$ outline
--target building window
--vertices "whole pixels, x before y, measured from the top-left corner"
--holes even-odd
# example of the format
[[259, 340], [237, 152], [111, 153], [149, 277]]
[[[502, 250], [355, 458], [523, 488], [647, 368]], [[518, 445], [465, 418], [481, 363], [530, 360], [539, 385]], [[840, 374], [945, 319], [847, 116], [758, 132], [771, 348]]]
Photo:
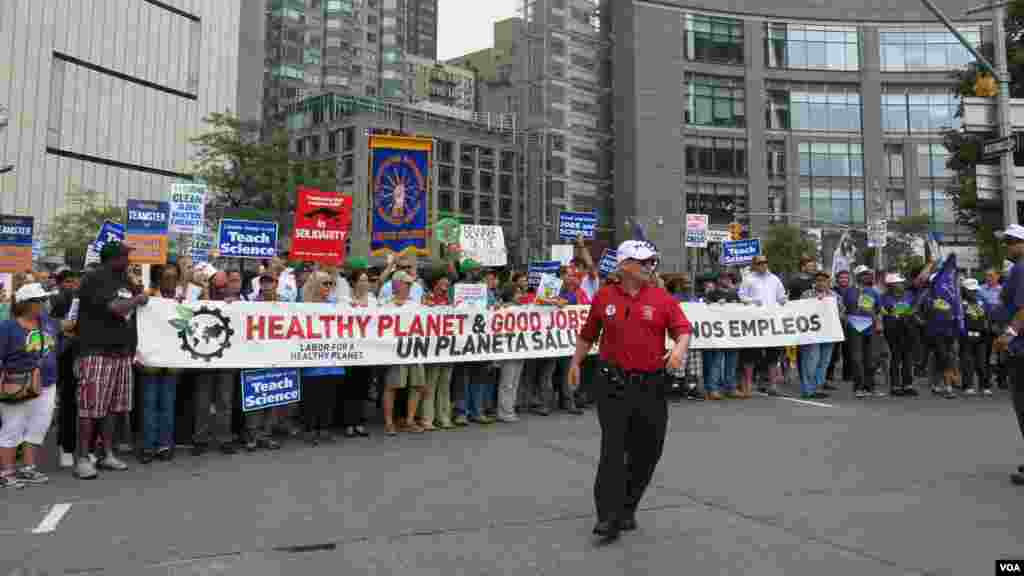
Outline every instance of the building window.
[[464, 165], [474, 166], [475, 164], [474, 146], [470, 144], [462, 144], [460, 147], [460, 163]]
[[341, 177], [345, 179], [354, 177], [354, 160], [352, 155], [345, 155], [342, 160], [342, 173]]
[[737, 212], [745, 212], [748, 207], [746, 186], [742, 184], [720, 184], [700, 182], [696, 183], [687, 183], [685, 188], [687, 212], [708, 214], [712, 223], [717, 224], [723, 224], [731, 222]]
[[902, 180], [904, 177], [904, 169], [903, 146], [898, 144], [885, 144], [885, 150], [889, 176], [890, 180]]
[[884, 131], [898, 133], [917, 132], [939, 132], [959, 128], [960, 124], [957, 114], [959, 105], [956, 96], [947, 89], [928, 90], [901, 90], [897, 88], [882, 95], [882, 127]]
[[564, 158], [557, 156], [552, 156], [548, 158], [548, 169], [550, 173], [557, 175], [564, 175], [566, 172], [566, 162]]
[[450, 166], [439, 165], [439, 185], [442, 187], [454, 187], [454, 169]]
[[[936, 30], [883, 30], [879, 31], [881, 68], [884, 71], [905, 71], [929, 69], [948, 70], [961, 68], [974, 61], [974, 57], [960, 43], [953, 34], [945, 30]], [[958, 30], [976, 49], [980, 45], [981, 33], [979, 28]]]
[[343, 151], [350, 151], [354, 150], [355, 146], [355, 127], [348, 127], [343, 130]]
[[298, 156], [305, 156], [305, 138], [300, 138], [296, 140], [296, 147], [295, 151]]
[[685, 150], [687, 175], [694, 174], [725, 177], [743, 177], [747, 174], [746, 157], [746, 141], [723, 138], [701, 138], [696, 141], [687, 143]]
[[320, 135], [311, 135], [310, 150], [310, 154], [315, 156], [320, 154], [320, 149], [321, 139]]
[[328, 133], [328, 153], [336, 153], [338, 149], [338, 131], [332, 131]]
[[444, 140], [437, 140], [439, 162], [452, 163], [453, 161], [453, 146], [452, 142]]
[[922, 214], [926, 214], [930, 217], [930, 221], [934, 224], [942, 223], [949, 224], [955, 223], [955, 215], [953, 209], [952, 201], [946, 194], [944, 183], [936, 183], [932, 185], [922, 185], [919, 196]]
[[892, 219], [899, 219], [908, 216], [904, 189], [889, 188], [887, 192], [888, 203], [887, 207], [888, 211], [888, 217]]
[[472, 168], [462, 168], [460, 174], [460, 188], [463, 190], [475, 190], [474, 176], [474, 172]]
[[480, 191], [484, 193], [493, 193], [493, 174], [489, 172], [480, 172]]
[[769, 142], [767, 147], [766, 156], [766, 167], [768, 176], [777, 176], [784, 177], [786, 174], [786, 163], [785, 144], [781, 142]]
[[491, 219], [494, 218], [494, 213], [493, 200], [489, 197], [481, 196], [479, 200], [479, 210], [481, 218], [487, 218]]
[[687, 14], [686, 19], [686, 52], [688, 60], [717, 63], [742, 64], [744, 51], [743, 30], [743, 23], [739, 20]]
[[816, 222], [852, 225], [863, 225], [865, 221], [865, 205], [863, 188], [858, 186], [851, 188], [849, 182], [825, 179], [813, 182], [813, 186], [803, 183], [800, 190], [800, 213], [803, 217], [812, 219]]
[[508, 174], [500, 174], [499, 177], [499, 194], [506, 196], [511, 196], [512, 192], [512, 184], [513, 180], [512, 175]]
[[766, 128], [774, 130], [788, 130], [790, 127], [790, 111], [789, 92], [785, 90], [768, 90], [766, 98]]
[[563, 135], [559, 134], [551, 134], [550, 139], [551, 151], [565, 152], [565, 139]]
[[304, 71], [301, 67], [292, 65], [280, 65], [274, 67], [272, 71], [272, 76], [275, 78], [280, 78], [298, 80], [304, 80]]
[[832, 86], [814, 85], [791, 90], [790, 95], [790, 103], [792, 128], [796, 130], [839, 131], [860, 132], [862, 127], [861, 100], [859, 92], [854, 88], [846, 89]]
[[863, 149], [861, 144], [855, 143], [805, 143], [799, 143], [800, 167], [800, 175], [808, 177], [863, 177], [864, 171]]
[[501, 151], [500, 170], [503, 172], [513, 172], [515, 164], [515, 151]]
[[464, 214], [474, 214], [474, 195], [471, 193], [462, 193], [460, 196], [460, 211]]
[[738, 79], [690, 74], [687, 79], [686, 110], [686, 123], [692, 125], [730, 127], [745, 127], [745, 120], [743, 79]]
[[771, 68], [818, 69], [841, 70], [858, 70], [860, 66], [860, 47], [859, 34], [856, 27], [848, 26], [794, 25], [796, 24], [770, 23], [767, 27], [766, 65]]
[[953, 176], [952, 171], [948, 170], [946, 166], [948, 153], [944, 145], [940, 144], [923, 144], [917, 146], [918, 154], [918, 172], [919, 178], [949, 178]]
[[438, 194], [438, 207], [440, 212], [453, 212], [453, 203], [452, 192], [449, 190], [440, 190]]
[[499, 206], [500, 212], [499, 217], [502, 219], [512, 219], [513, 215], [513, 200], [506, 198], [501, 198], [499, 202]]

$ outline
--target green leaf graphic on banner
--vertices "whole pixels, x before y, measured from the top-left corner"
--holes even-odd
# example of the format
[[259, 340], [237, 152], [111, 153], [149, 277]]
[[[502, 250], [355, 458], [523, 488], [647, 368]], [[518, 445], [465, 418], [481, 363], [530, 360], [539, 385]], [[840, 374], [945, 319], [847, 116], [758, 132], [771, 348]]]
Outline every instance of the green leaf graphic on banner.
[[179, 317], [184, 320], [190, 320], [194, 314], [191, 308], [184, 306], [180, 305], [176, 307], [176, 311]]
[[189, 322], [186, 320], [176, 318], [169, 321], [169, 324], [179, 331], [189, 332]]

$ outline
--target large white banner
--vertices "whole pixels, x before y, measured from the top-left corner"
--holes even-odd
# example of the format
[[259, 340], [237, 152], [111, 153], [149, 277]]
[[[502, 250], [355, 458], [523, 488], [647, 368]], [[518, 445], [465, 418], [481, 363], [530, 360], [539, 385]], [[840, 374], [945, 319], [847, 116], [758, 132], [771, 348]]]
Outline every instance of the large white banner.
[[[578, 332], [587, 318], [588, 306], [558, 308], [535, 306], [486, 311], [463, 308], [438, 308], [358, 310], [329, 304], [196, 302], [180, 304], [171, 300], [153, 298], [138, 311], [139, 355], [147, 366], [181, 368], [243, 368], [308, 367], [338, 365], [386, 365], [559, 357], [572, 355]], [[694, 327], [693, 348], [773, 347], [843, 340], [842, 331], [834, 301], [794, 301], [782, 307], [750, 307], [737, 304], [721, 305], [683, 304], [684, 310]]]

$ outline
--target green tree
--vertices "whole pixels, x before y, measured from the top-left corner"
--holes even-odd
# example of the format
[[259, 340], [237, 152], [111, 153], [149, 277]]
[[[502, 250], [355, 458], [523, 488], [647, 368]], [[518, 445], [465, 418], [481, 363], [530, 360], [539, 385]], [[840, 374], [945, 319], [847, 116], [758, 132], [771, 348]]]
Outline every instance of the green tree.
[[93, 242], [104, 221], [124, 221], [124, 208], [111, 204], [105, 194], [95, 190], [79, 188], [71, 191], [66, 196], [63, 211], [51, 220], [47, 227], [46, 249], [49, 254], [63, 254], [68, 265], [82, 265], [89, 244]]
[[912, 267], [916, 263], [914, 251], [914, 241], [916, 237], [923, 237], [928, 233], [930, 226], [930, 219], [928, 215], [906, 216], [889, 224], [889, 234], [883, 252], [887, 269], [904, 271]]
[[272, 130], [269, 134], [262, 134], [259, 124], [243, 122], [236, 116], [229, 112], [210, 114], [204, 121], [208, 130], [190, 141], [196, 146], [194, 176], [206, 181], [215, 195], [214, 202], [228, 208], [255, 208], [271, 210], [281, 216], [295, 210], [295, 191], [297, 186], [303, 185], [329, 190], [336, 189], [336, 166], [334, 160], [296, 159], [289, 154], [289, 134], [283, 129]]
[[763, 250], [769, 262], [769, 267], [772, 272], [778, 275], [787, 276], [794, 274], [799, 271], [799, 261], [802, 256], [816, 253], [817, 248], [813, 240], [804, 236], [799, 227], [785, 224], [775, 224], [767, 228], [763, 235]]

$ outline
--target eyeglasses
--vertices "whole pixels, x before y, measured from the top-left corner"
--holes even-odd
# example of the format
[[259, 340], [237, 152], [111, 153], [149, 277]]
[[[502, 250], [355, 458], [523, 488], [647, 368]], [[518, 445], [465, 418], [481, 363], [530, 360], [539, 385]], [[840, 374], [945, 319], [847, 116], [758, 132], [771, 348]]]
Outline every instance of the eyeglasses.
[[335, 282], [324, 282], [322, 285], [326, 287], [333, 287], [336, 285]]

